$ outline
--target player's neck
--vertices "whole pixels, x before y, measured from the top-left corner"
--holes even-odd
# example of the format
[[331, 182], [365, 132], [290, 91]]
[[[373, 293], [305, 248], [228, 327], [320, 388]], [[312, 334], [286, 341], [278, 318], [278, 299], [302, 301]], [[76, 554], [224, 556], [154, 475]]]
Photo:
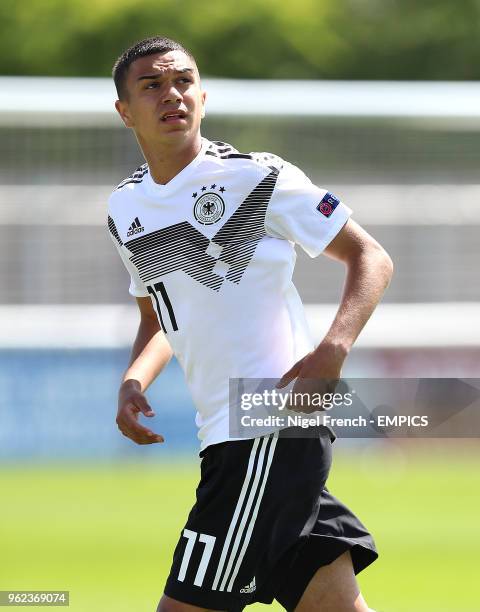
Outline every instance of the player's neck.
[[175, 144], [170, 147], [154, 148], [142, 147], [143, 153], [148, 164], [151, 177], [155, 183], [165, 185], [184, 169], [199, 154], [201, 147], [201, 136], [199, 132], [196, 139], [186, 145], [182, 143], [181, 145]]

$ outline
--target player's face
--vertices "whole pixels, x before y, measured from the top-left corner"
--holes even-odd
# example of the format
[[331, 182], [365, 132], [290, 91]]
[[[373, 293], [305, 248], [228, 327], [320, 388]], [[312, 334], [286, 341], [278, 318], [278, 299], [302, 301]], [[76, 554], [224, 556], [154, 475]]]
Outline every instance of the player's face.
[[133, 128], [141, 144], [167, 144], [173, 141], [193, 141], [198, 136], [201, 120], [204, 114], [205, 93], [201, 90], [200, 79], [196, 65], [186, 54], [180, 51], [171, 51], [166, 53], [150, 55], [137, 60], [130, 65], [126, 81], [127, 98], [117, 102], [116, 107], [126, 126]]

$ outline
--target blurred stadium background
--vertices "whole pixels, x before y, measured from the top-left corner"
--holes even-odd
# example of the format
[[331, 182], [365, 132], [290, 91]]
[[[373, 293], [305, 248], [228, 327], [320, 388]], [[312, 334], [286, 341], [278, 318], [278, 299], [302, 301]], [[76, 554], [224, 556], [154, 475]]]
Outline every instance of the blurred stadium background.
[[[97, 73], [90, 65], [54, 69], [23, 59], [16, 73], [1, 59], [0, 96], [0, 382], [4, 391], [0, 397], [0, 589], [70, 589], [73, 611], [152, 611], [163, 587], [173, 547], [193, 500], [198, 468], [193, 408], [179, 366], [173, 361], [151, 389], [149, 396], [157, 411], [155, 429], [166, 436], [165, 446], [137, 447], [116, 432], [116, 387], [128, 360], [137, 322], [136, 309], [127, 291], [128, 280], [105, 228], [105, 204], [111, 189], [142, 162], [135, 140], [113, 111], [114, 90], [103, 64]], [[238, 71], [228, 66], [203, 80], [209, 96], [203, 134], [210, 139], [228, 141], [242, 151], [273, 151], [299, 166], [319, 185], [332, 190], [354, 210], [354, 216], [391, 254], [397, 270], [389, 290], [347, 361], [346, 377], [478, 377], [480, 346], [478, 262], [480, 253], [480, 83], [439, 79], [437, 57], [421, 71], [410, 60], [411, 81], [384, 80], [407, 77], [393, 60], [391, 72], [366, 74], [352, 64], [350, 72], [311, 72], [298, 56], [278, 63], [276, 77], [308, 76], [310, 81], [234, 79]], [[472, 612], [480, 609], [474, 586], [478, 570], [480, 458], [478, 440], [338, 440], [330, 488], [357, 512], [375, 535], [382, 558], [359, 579], [370, 606], [381, 612]], [[322, 257], [312, 261], [299, 250], [295, 278], [317, 342], [332, 318], [342, 290], [342, 267]], [[133, 22], [137, 35], [99, 47], [99, 56], [113, 59], [129, 41], [154, 33]], [[183, 30], [173, 19], [172, 3], [168, 3], [166, 34], [182, 36]], [[198, 39], [192, 47], [208, 58], [207, 43]], [[446, 64], [445, 74], [452, 80], [456, 72]], [[458, 73], [458, 78], [478, 78], [476, 74]], [[246, 67], [243, 77], [259, 77]], [[308, 2], [297, 3], [303, 16]]]

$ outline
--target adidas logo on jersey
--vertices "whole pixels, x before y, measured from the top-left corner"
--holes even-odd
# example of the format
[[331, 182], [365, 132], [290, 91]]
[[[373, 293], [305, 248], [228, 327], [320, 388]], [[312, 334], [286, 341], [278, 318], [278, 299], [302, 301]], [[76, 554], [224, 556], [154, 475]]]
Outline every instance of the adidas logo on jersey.
[[127, 233], [127, 237], [143, 232], [144, 232], [144, 228], [141, 224], [138, 217], [136, 217], [129, 228]]
[[240, 588], [240, 593], [253, 593], [256, 589], [256, 580], [254, 576], [253, 578], [249, 585], [247, 585], [241, 589]]

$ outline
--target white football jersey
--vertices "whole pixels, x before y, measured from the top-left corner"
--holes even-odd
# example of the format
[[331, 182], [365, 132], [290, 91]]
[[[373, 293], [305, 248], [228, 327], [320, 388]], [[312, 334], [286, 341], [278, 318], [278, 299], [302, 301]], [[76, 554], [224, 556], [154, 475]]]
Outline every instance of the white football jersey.
[[351, 210], [330, 193], [316, 186], [296, 167], [269, 152], [241, 154], [228, 144], [202, 139], [202, 149], [194, 160], [164, 186], [153, 182], [146, 163], [120, 184], [110, 197], [108, 225], [111, 236], [131, 277], [130, 292], [133, 296], [150, 297], [162, 328], [184, 372], [197, 412], [196, 420], [202, 447], [229, 440], [229, 378], [278, 378], [313, 348], [301, 301], [291, 280], [296, 256], [294, 245], [298, 244], [312, 257], [319, 255], [346, 223]]

